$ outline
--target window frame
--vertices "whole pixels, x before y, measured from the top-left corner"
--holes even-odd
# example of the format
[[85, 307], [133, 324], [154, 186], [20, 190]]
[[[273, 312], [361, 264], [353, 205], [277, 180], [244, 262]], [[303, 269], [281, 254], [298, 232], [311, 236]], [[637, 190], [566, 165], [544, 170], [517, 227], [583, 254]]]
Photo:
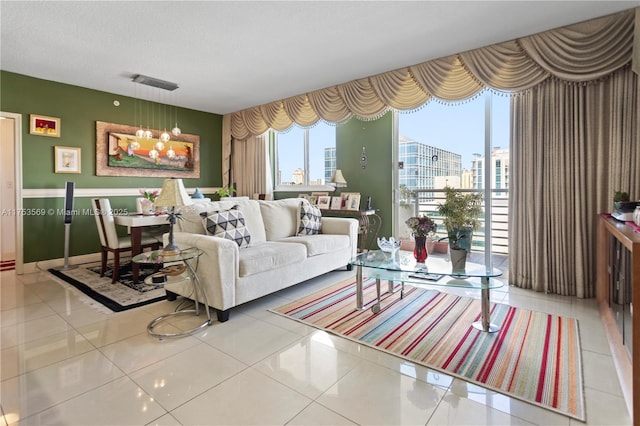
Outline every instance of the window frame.
[[[274, 185], [274, 191], [279, 192], [294, 192], [325, 191], [334, 191], [336, 190], [335, 186], [326, 183], [323, 185], [309, 185], [309, 154], [310, 150], [309, 143], [309, 127], [301, 128], [303, 132], [303, 151], [304, 183], [301, 185], [284, 185], [278, 184]], [[274, 145], [273, 151], [274, 153], [274, 172], [273, 181], [278, 183], [277, 175], [280, 168], [279, 146], [278, 139], [279, 132], [272, 130]], [[335, 144], [337, 146], [337, 140]]]

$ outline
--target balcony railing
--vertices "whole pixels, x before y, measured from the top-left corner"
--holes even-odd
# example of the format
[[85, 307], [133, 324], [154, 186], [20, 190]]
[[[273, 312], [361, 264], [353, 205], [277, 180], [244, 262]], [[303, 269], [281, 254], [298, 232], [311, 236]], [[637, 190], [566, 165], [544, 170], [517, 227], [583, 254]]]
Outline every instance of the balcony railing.
[[[508, 226], [509, 206], [508, 189], [492, 189], [491, 206], [491, 219], [489, 222], [491, 226], [491, 233], [492, 253], [499, 254], [508, 254], [508, 247], [509, 231]], [[420, 215], [425, 214], [432, 218], [438, 225], [438, 234], [440, 238], [446, 237], [446, 231], [443, 224], [443, 219], [438, 212], [438, 205], [444, 202], [445, 195], [442, 189], [420, 189], [413, 191], [416, 193], [415, 206], [415, 211]], [[487, 221], [484, 215], [480, 218], [481, 222], [481, 228], [473, 233], [472, 251], [485, 251], [485, 228]], [[476, 190], [469, 190], [461, 189], [460, 192], [479, 192]], [[484, 211], [485, 204], [484, 201], [482, 206]]]

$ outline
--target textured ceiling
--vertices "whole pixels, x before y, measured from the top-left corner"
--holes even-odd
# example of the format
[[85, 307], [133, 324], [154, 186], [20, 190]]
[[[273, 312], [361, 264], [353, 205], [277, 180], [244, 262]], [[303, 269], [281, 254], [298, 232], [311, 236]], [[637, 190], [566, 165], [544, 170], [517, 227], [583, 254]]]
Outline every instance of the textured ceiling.
[[177, 83], [180, 87], [170, 96], [156, 100], [198, 110], [223, 114], [440, 57], [640, 6], [640, 1], [470, 1], [303, 1], [274, 2], [270, 1], [129, 2], [101, 1], [84, 2], [56, 1], [4, 1], [0, 2], [0, 67], [4, 70], [69, 84], [129, 96], [141, 95], [130, 80], [133, 75], [142, 74]]

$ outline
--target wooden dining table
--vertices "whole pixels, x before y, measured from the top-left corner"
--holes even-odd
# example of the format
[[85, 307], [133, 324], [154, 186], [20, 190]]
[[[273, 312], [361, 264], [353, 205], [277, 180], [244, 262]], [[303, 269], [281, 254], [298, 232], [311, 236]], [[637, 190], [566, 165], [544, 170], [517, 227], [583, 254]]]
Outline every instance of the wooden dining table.
[[[166, 214], [147, 215], [137, 214], [133, 214], [129, 215], [118, 215], [114, 216], [114, 223], [118, 225], [130, 227], [132, 257], [142, 252], [141, 244], [142, 238], [142, 232], [145, 227], [155, 226], [167, 224], [168, 215]], [[138, 284], [139, 274], [139, 264], [132, 262], [132, 268], [133, 282]]]

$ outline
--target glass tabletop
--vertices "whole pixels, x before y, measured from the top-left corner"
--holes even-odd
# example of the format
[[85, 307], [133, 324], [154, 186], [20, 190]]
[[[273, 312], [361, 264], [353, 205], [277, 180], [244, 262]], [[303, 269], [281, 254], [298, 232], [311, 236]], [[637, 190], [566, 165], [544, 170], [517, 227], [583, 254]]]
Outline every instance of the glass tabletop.
[[155, 250], [141, 253], [133, 257], [131, 261], [141, 264], [158, 264], [183, 261], [196, 258], [203, 254], [203, 251], [194, 247], [182, 249], [179, 253], [173, 254], [167, 254], [162, 251], [164, 250]]
[[455, 278], [490, 278], [502, 276], [501, 270], [481, 264], [466, 262], [466, 267], [464, 273], [453, 273], [452, 264], [446, 256], [429, 255], [424, 263], [417, 263], [411, 251], [396, 251], [395, 260], [391, 258], [391, 253], [383, 252], [379, 250], [374, 250], [359, 254], [350, 261], [351, 265], [374, 269], [376, 273], [380, 278], [393, 280], [412, 281], [436, 282], [445, 275]]

